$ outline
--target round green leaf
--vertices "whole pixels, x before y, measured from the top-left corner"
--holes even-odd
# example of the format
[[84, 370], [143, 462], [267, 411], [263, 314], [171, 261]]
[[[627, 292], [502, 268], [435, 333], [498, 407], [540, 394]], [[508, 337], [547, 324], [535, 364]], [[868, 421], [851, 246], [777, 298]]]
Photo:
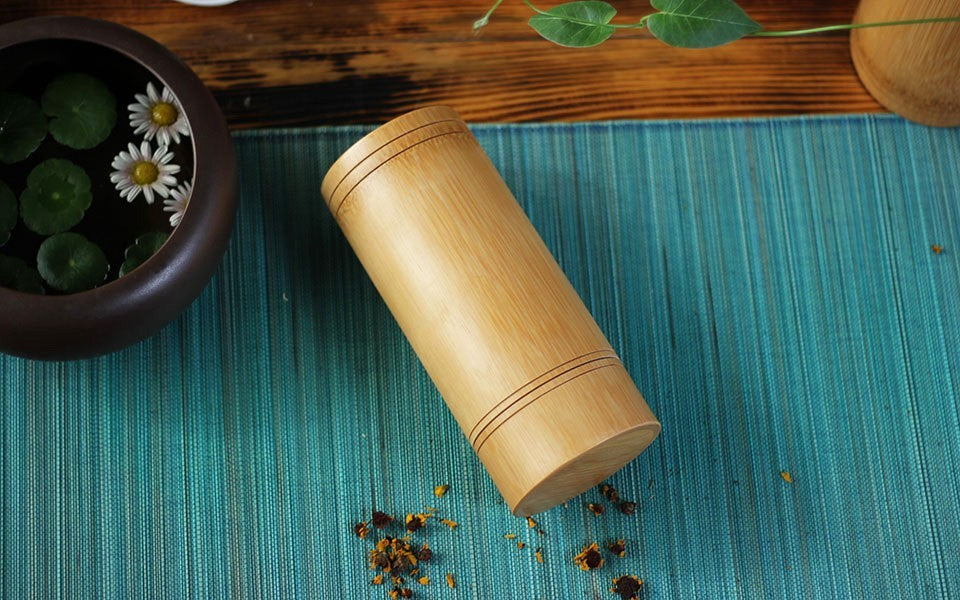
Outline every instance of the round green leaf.
[[18, 258], [0, 255], [0, 287], [4, 287], [28, 293], [43, 294], [44, 290], [40, 276], [36, 270], [31, 267], [24, 261]]
[[610, 23], [617, 13], [616, 9], [607, 2], [594, 0], [579, 0], [554, 7], [546, 11], [537, 10], [538, 14], [531, 18], [528, 23], [534, 29], [544, 38], [559, 45], [569, 47], [589, 47], [598, 45], [611, 37], [616, 30]]
[[168, 238], [168, 234], [159, 232], [152, 232], [140, 236], [125, 250], [125, 260], [122, 264], [119, 270], [119, 276], [123, 277], [138, 267], [145, 262], [156, 253]]
[[4, 182], [0, 181], [0, 246], [4, 245], [9, 239], [12, 231], [16, 224], [18, 218], [16, 197], [10, 188]]
[[71, 293], [92, 289], [105, 280], [109, 266], [105, 255], [99, 247], [80, 234], [68, 232], [51, 236], [41, 244], [37, 258], [40, 275], [51, 287], [62, 292]]
[[47, 122], [38, 104], [34, 101], [21, 95], [7, 92], [0, 92], [0, 161], [6, 164], [12, 164], [25, 159], [37, 149], [47, 134]]
[[651, 0], [651, 5], [660, 12], [652, 14], [646, 24], [655, 37], [670, 46], [686, 48], [706, 48], [719, 46], [758, 32], [762, 27], [754, 21], [732, 0]]
[[78, 73], [71, 73], [59, 76], [48, 85], [41, 98], [41, 104], [44, 112], [52, 118], [49, 125], [50, 132], [54, 139], [65, 146], [76, 149], [87, 149], [95, 147], [106, 139], [114, 128], [117, 119], [116, 98], [103, 82], [89, 75]]
[[36, 233], [47, 235], [63, 232], [79, 223], [92, 202], [91, 182], [85, 171], [80, 167], [65, 159], [48, 159], [33, 169], [27, 179], [27, 186], [20, 198], [20, 212], [27, 227]]

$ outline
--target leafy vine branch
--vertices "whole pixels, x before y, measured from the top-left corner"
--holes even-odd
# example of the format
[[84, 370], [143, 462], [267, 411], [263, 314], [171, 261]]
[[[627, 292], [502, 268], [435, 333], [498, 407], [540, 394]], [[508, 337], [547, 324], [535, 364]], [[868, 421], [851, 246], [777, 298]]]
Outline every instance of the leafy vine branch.
[[[624, 24], [612, 23], [617, 11], [610, 3], [600, 0], [578, 0], [562, 4], [546, 10], [537, 7], [529, 0], [522, 1], [535, 13], [527, 23], [543, 37], [558, 45], [569, 47], [590, 47], [603, 43], [619, 29], [648, 29], [659, 40], [670, 46], [685, 48], [709, 48], [729, 43], [748, 36], [779, 37], [805, 35], [823, 32], [867, 28], [936, 23], [960, 22], [960, 16], [853, 24], [843, 24], [797, 30], [773, 31], [765, 29], [755, 21], [733, 0], [649, 0], [656, 11], [643, 17], [637, 22]], [[475, 31], [485, 27], [504, 0], [496, 0], [486, 14], [474, 23]]]

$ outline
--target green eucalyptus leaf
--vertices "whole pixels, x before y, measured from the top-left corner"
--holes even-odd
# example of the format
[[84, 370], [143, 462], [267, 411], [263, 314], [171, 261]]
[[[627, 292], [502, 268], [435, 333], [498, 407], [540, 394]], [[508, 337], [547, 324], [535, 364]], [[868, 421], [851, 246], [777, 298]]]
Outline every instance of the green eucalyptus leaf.
[[81, 73], [70, 73], [59, 76], [48, 85], [41, 98], [41, 103], [44, 113], [51, 117], [49, 128], [51, 134], [57, 142], [74, 149], [87, 149], [95, 147], [106, 139], [114, 128], [117, 118], [116, 99], [107, 86], [97, 78]]
[[22, 292], [38, 294], [44, 294], [44, 290], [40, 276], [36, 270], [28, 265], [26, 262], [18, 258], [0, 255], [0, 287], [17, 290]]
[[38, 148], [45, 137], [47, 132], [47, 122], [38, 104], [29, 98], [14, 93], [0, 92], [0, 162], [11, 164], [24, 160]]
[[686, 48], [706, 48], [718, 46], [743, 38], [760, 30], [761, 26], [750, 18], [733, 0], [651, 0], [652, 6], [661, 12], [651, 14], [647, 21], [647, 25], [654, 36], [670, 46]]
[[15, 227], [18, 218], [17, 203], [16, 197], [10, 188], [4, 182], [0, 181], [0, 246], [4, 245], [10, 238], [12, 229]]
[[608, 23], [617, 15], [616, 9], [607, 2], [592, 0], [584, 0], [571, 2], [554, 7], [546, 11], [541, 11], [529, 20], [529, 25], [546, 39], [561, 46], [572, 47], [589, 47], [598, 45], [611, 37], [616, 29]]
[[80, 222], [92, 202], [91, 181], [85, 171], [80, 167], [65, 159], [50, 159], [40, 164], [32, 170], [27, 179], [27, 187], [20, 197], [20, 212], [25, 225], [31, 230], [42, 235], [48, 235], [66, 231]]
[[37, 258], [39, 271], [44, 281], [53, 288], [62, 292], [73, 293], [92, 289], [105, 280], [109, 267], [105, 254], [99, 247], [80, 234], [68, 232], [54, 235], [45, 240], [40, 247]]
[[125, 259], [119, 270], [119, 276], [123, 277], [144, 263], [159, 250], [168, 238], [168, 234], [160, 232], [152, 232], [140, 236], [125, 250]]

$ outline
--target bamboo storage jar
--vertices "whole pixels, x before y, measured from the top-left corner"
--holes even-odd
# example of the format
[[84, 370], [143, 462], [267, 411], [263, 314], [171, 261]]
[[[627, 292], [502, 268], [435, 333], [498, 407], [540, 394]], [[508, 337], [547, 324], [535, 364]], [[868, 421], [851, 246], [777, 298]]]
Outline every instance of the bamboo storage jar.
[[660, 426], [618, 357], [475, 138], [454, 110], [439, 107], [419, 110], [397, 118], [363, 138], [335, 163], [322, 183], [322, 196], [513, 513], [524, 516], [546, 510], [592, 487], [636, 457], [659, 434]]
[[[851, 54], [858, 74], [866, 89], [886, 108], [906, 118], [926, 125], [950, 127], [960, 125], [960, 22], [899, 26], [888, 28], [862, 29], [851, 31]], [[858, 23], [867, 23], [941, 17], [955, 17], [960, 15], [960, 0], [861, 0], [854, 21]]]

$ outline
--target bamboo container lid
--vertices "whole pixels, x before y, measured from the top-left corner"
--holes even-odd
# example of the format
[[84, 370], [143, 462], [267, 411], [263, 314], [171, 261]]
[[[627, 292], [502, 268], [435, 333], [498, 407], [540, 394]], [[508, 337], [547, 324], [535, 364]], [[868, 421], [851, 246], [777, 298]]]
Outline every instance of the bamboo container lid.
[[[851, 32], [851, 55], [860, 79], [868, 91], [888, 109], [910, 120], [927, 125], [947, 127], [960, 126], [960, 22], [855, 30]], [[854, 21], [860, 23], [895, 21], [919, 18], [960, 16], [960, 0], [861, 0]]]
[[659, 434], [660, 426], [619, 359], [473, 135], [453, 110], [439, 107], [419, 110], [398, 118], [369, 134], [338, 159], [324, 179], [321, 191], [331, 211], [513, 513], [526, 516], [546, 510], [594, 486], [638, 455]]

